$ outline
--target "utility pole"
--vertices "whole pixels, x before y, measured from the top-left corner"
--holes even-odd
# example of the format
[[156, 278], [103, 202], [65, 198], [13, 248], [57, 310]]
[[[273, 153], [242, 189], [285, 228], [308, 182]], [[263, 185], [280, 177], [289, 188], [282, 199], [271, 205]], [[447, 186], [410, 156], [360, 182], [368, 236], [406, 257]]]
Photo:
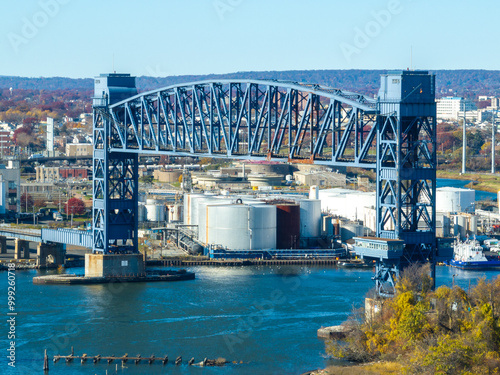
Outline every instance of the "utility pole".
[[491, 149], [491, 153], [492, 157], [491, 162], [491, 173], [494, 174], [495, 174], [495, 144], [496, 142], [495, 138], [496, 133], [495, 116], [495, 110], [492, 110], [492, 137], [491, 144], [492, 142]]
[[464, 96], [464, 108], [463, 127], [463, 138], [462, 157], [462, 174], [465, 174], [466, 172], [466, 100]]

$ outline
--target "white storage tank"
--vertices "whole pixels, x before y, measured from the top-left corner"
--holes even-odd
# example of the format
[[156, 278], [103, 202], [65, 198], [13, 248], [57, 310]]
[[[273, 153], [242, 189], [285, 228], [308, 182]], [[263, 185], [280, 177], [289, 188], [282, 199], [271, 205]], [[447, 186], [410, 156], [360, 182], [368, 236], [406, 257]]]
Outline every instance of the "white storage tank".
[[310, 199], [316, 200], [319, 199], [319, 191], [318, 186], [315, 185], [310, 187], [309, 198]]
[[466, 235], [467, 223], [468, 219], [466, 216], [462, 215], [458, 215], [458, 224], [460, 235], [463, 239]]
[[476, 235], [477, 233], [477, 221], [478, 223], [477, 216], [475, 215], [471, 215], [469, 219], [469, 228], [472, 235]]
[[475, 190], [449, 187], [436, 188], [436, 211], [441, 212], [460, 212], [475, 213]]
[[146, 214], [146, 210], [144, 205], [143, 203], [139, 203], [138, 206], [138, 214], [137, 212], [138, 217], [138, 221], [141, 222], [145, 221]]
[[231, 250], [268, 249], [276, 248], [276, 207], [272, 205], [263, 205], [228, 204], [224, 205], [207, 205], [207, 231], [206, 242], [208, 243], [221, 245]]
[[376, 199], [375, 192], [364, 192], [338, 188], [331, 189], [325, 189], [319, 190], [319, 197], [321, 201], [321, 209], [325, 212], [345, 218], [349, 220], [360, 220], [364, 219], [365, 207], [371, 208], [376, 206]]
[[346, 223], [341, 225], [341, 241], [345, 241], [354, 237], [361, 237], [364, 235], [363, 232], [363, 225], [362, 225], [358, 223]]
[[304, 199], [296, 201], [300, 206], [300, 238], [310, 238], [319, 237], [321, 233], [321, 201], [316, 199]]
[[216, 199], [217, 197], [211, 193], [211, 195], [205, 194], [185, 194], [185, 201], [184, 216], [185, 224], [194, 225], [198, 225], [198, 214], [199, 210], [198, 207], [201, 202], [203, 202]]
[[453, 224], [454, 222], [453, 229], [453, 233], [455, 237], [459, 235], [460, 235], [459, 221], [458, 216], [454, 216], [453, 219]]
[[148, 205], [152, 205], [159, 204], [160, 201], [156, 199], [152, 198], [147, 198], [146, 200], [146, 204]]
[[146, 210], [147, 220], [153, 222], [161, 222], [165, 221], [165, 205], [160, 201], [155, 201], [158, 203], [150, 203], [155, 200], [149, 200], [149, 199], [146, 201], [150, 202], [145, 205]]
[[188, 194], [184, 194], [184, 202], [183, 210], [184, 224], [189, 225], [193, 224], [192, 223], [192, 215], [191, 217], [193, 201], [195, 200], [199, 197], [203, 197], [203, 194], [196, 194], [186, 193]]
[[169, 206], [169, 214], [168, 212], [169, 218], [169, 222], [180, 222], [182, 219], [182, 210], [180, 205], [178, 204], [173, 205]]
[[198, 220], [198, 238], [202, 243], [206, 243], [207, 223], [207, 211], [209, 206], [227, 205], [232, 203], [230, 198], [225, 197], [225, 199], [217, 199], [200, 202], [198, 205], [197, 222]]

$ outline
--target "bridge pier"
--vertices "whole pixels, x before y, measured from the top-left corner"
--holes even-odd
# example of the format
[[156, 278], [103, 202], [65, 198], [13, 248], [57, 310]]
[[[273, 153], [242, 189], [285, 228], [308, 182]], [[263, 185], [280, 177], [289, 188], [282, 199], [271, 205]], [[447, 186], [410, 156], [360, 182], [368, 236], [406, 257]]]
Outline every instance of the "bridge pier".
[[[24, 259], [30, 259], [29, 246], [29, 241], [19, 239], [15, 239], [15, 249], [14, 258], [15, 260]], [[23, 257], [21, 259], [21, 252], [23, 253]]]
[[0, 254], [7, 254], [7, 238], [4, 236], [0, 236]]
[[[65, 261], [65, 252], [63, 244], [59, 243], [44, 243], [40, 242], [37, 247], [37, 266], [45, 267], [50, 263], [57, 265], [62, 265]], [[51, 261], [47, 262], [49, 258]]]
[[85, 277], [130, 277], [131, 275], [138, 276], [144, 276], [146, 273], [146, 268], [143, 254], [85, 254]]
[[85, 277], [130, 277], [131, 275], [138, 276], [146, 276], [144, 257], [142, 254], [85, 254]]

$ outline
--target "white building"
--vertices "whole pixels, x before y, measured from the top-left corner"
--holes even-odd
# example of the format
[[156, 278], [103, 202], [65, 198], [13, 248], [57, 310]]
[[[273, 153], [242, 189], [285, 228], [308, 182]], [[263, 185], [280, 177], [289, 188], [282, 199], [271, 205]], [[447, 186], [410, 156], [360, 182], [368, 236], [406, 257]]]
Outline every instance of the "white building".
[[473, 112], [476, 112], [477, 117], [477, 108], [474, 102], [465, 99], [460, 97], [445, 97], [436, 100], [437, 107], [436, 110], [436, 114], [438, 119], [452, 120], [456, 121], [462, 116], [463, 118], [463, 110], [467, 111], [467, 118], [474, 117]]
[[340, 173], [325, 171], [297, 171], [292, 174], [297, 183], [304, 185], [311, 186], [316, 185], [321, 187], [324, 186], [331, 186], [346, 187], [346, 175]]
[[66, 144], [66, 156], [92, 156], [93, 152], [93, 146], [92, 144], [80, 143], [73, 143], [69, 144]]

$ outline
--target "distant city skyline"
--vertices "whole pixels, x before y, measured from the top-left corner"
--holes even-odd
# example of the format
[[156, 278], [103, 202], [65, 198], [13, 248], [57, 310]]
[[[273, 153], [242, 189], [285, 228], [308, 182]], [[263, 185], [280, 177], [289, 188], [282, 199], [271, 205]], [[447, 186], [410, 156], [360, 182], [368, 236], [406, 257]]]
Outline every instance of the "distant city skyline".
[[25, 0], [21, 2], [1, 2], [0, 7], [0, 48], [3, 53], [0, 62], [0, 75], [86, 78], [113, 71], [130, 73], [137, 76], [158, 76], [216, 74], [243, 71], [340, 69], [477, 69], [500, 70], [500, 52], [495, 44], [496, 20], [500, 6], [497, 2], [474, 2], [443, 0], [434, 3], [430, 0], [359, 0], [348, 2], [321, 0], [307, 2], [295, 0], [198, 0], [188, 1], [151, 0], [143, 3], [113, 0], [102, 2], [95, 0]]

